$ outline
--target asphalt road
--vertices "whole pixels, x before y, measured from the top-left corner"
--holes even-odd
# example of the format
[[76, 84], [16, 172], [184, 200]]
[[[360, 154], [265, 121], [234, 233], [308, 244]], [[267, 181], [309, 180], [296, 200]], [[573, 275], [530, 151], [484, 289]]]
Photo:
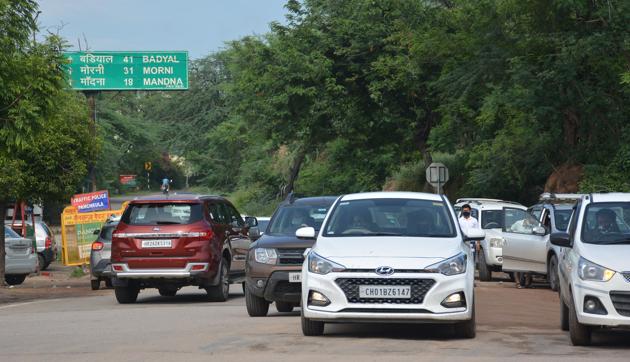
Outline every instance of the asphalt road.
[[248, 361], [307, 361], [338, 360], [342, 361], [493, 360], [519, 359], [528, 360], [630, 360], [630, 332], [595, 334], [595, 347], [571, 347], [567, 334], [559, 330], [558, 296], [547, 288], [518, 290], [510, 283], [476, 283], [478, 337], [472, 340], [454, 339], [449, 326], [418, 325], [327, 325], [324, 337], [303, 337], [300, 328], [299, 312], [281, 314], [270, 308], [270, 316], [263, 318], [250, 318], [246, 312], [240, 285], [233, 285], [231, 299], [225, 303], [211, 303], [204, 301], [203, 294], [194, 288], [185, 288], [175, 297], [160, 297], [154, 290], [144, 290], [135, 305], [118, 305], [111, 291], [100, 291], [93, 296], [37, 301], [0, 305], [0, 361], [174, 361], [211, 360]]

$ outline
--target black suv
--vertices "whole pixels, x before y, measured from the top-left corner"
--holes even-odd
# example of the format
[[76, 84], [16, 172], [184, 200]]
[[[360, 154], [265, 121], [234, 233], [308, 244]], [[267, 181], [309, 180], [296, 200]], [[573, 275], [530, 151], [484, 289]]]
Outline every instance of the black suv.
[[304, 259], [303, 255], [306, 249], [312, 247], [314, 240], [307, 240], [299, 239], [294, 235], [297, 229], [304, 226], [313, 226], [317, 232], [320, 228], [327, 212], [337, 198], [331, 196], [294, 199], [291, 194], [288, 199], [281, 204], [275, 212], [262, 236], [254, 227], [250, 232], [250, 237], [256, 241], [251, 245], [248, 253], [246, 267], [246, 282], [245, 293], [247, 310], [250, 316], [267, 316], [270, 303], [275, 302], [278, 312], [291, 312], [295, 306], [299, 306], [301, 293], [301, 270]]

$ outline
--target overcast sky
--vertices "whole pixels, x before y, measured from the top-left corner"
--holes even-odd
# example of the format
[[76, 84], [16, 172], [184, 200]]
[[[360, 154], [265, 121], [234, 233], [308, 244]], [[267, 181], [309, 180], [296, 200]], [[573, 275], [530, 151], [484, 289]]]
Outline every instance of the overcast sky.
[[266, 33], [269, 29], [269, 23], [273, 21], [283, 22], [286, 11], [283, 7], [286, 0], [39, 0], [40, 10], [39, 22], [42, 30], [49, 28], [53, 30], [63, 24], [60, 34], [72, 44], [71, 50], [78, 50], [78, 38], [85, 50], [83, 39], [87, 39], [91, 50], [189, 50], [189, 58], [196, 59], [221, 49], [226, 41], [235, 40], [247, 35]]

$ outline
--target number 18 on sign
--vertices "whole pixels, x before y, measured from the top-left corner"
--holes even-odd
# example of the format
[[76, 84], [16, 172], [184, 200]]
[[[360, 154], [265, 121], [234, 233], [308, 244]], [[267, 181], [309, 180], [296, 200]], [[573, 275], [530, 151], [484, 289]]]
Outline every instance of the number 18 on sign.
[[66, 68], [67, 77], [72, 88], [78, 90], [183, 90], [188, 89], [188, 53], [184, 51], [166, 52], [167, 51], [135, 52], [95, 51], [93, 52], [68, 52], [63, 54], [68, 61]]

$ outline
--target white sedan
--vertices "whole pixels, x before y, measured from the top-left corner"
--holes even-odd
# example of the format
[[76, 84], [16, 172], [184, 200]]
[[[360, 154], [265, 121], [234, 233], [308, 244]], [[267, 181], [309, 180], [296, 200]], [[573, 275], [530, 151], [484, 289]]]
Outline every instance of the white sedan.
[[309, 227], [299, 229], [295, 234], [301, 238], [316, 238], [316, 242], [310, 251], [302, 271], [302, 328], [304, 335], [323, 335], [325, 323], [344, 322], [400, 322], [455, 323], [458, 334], [466, 338], [475, 338], [474, 292], [474, 260], [467, 242], [485, 238], [482, 230], [473, 230], [469, 236], [462, 235], [454, 212], [447, 199], [442, 195], [400, 192], [378, 192], [346, 195], [339, 198], [330, 210], [318, 235]]

